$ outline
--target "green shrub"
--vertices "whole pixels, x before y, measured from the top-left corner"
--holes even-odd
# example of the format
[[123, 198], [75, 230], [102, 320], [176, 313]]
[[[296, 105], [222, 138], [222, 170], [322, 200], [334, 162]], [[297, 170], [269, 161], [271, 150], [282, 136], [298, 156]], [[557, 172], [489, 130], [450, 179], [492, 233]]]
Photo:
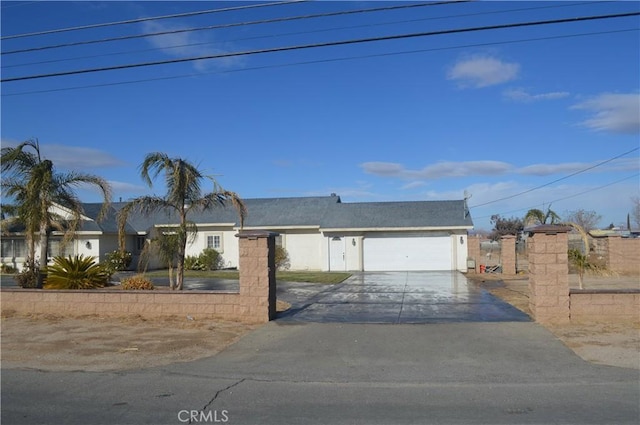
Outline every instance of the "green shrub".
[[132, 252], [116, 250], [111, 252], [106, 255], [106, 260], [104, 263], [104, 267], [112, 274], [118, 271], [128, 270], [132, 260]]
[[122, 279], [121, 284], [121, 290], [155, 290], [154, 286], [151, 281], [142, 275], [136, 275], [128, 278]]
[[72, 257], [70, 254], [68, 257], [58, 256], [53, 258], [53, 264], [47, 267], [47, 278], [44, 287], [47, 289], [91, 289], [103, 287], [108, 283], [110, 275], [103, 265], [97, 264], [95, 257], [79, 255]]
[[201, 264], [205, 266], [206, 270], [217, 270], [222, 268], [224, 260], [223, 259], [219, 252], [214, 249], [207, 248], [202, 251], [203, 252], [199, 255], [198, 259]]
[[203, 271], [207, 270], [206, 266], [202, 263], [199, 257], [193, 256], [189, 256], [185, 257], [184, 265], [184, 269], [187, 270], [194, 270]]
[[289, 256], [287, 251], [284, 247], [280, 246], [276, 246], [275, 251], [275, 265], [277, 270], [288, 270], [290, 267], [290, 261]]

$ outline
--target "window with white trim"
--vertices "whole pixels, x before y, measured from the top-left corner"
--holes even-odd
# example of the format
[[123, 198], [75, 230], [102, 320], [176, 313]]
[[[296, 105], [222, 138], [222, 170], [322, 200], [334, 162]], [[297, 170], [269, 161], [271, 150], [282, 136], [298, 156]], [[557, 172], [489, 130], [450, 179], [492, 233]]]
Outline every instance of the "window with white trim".
[[223, 252], [222, 235], [220, 234], [207, 234], [206, 237], [206, 248], [209, 249], [214, 249], [219, 252]]

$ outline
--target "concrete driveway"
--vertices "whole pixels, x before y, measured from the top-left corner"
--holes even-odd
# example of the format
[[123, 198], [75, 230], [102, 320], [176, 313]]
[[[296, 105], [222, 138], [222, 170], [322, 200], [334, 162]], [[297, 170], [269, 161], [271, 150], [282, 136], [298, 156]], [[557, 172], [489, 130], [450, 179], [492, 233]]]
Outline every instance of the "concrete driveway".
[[490, 294], [469, 284], [465, 276], [458, 272], [362, 272], [354, 275], [341, 284], [328, 286], [324, 285], [278, 283], [278, 298], [291, 303], [292, 308], [278, 316], [279, 321], [334, 323], [338, 322], [351, 323], [422, 323], [530, 321], [529, 317], [520, 311]]

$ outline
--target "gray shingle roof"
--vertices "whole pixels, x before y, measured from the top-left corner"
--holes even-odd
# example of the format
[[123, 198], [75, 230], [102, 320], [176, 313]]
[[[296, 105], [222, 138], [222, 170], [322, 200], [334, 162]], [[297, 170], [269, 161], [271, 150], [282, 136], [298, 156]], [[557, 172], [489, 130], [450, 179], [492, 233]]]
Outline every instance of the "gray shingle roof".
[[[248, 227], [259, 227], [272, 228], [292, 226], [316, 226], [329, 229], [400, 228], [407, 227], [472, 227], [473, 223], [463, 200], [436, 201], [388, 202], [342, 203], [338, 196], [322, 197], [270, 198], [244, 199], [248, 212], [244, 225]], [[162, 211], [148, 217], [138, 214], [131, 214], [129, 218], [127, 232], [145, 232], [155, 224], [178, 224], [177, 215]], [[234, 208], [230, 205], [203, 212], [193, 212], [188, 218], [197, 223], [233, 223], [239, 227], [239, 218]], [[113, 203], [108, 217], [100, 223], [87, 223], [86, 231], [97, 227], [107, 233], [117, 233], [116, 214], [126, 203]], [[95, 219], [100, 209], [100, 204], [84, 204], [85, 214]]]
[[322, 228], [391, 228], [422, 227], [454, 227], [463, 226], [472, 227], [473, 223], [463, 200], [461, 200], [455, 201], [429, 201], [393, 202], [344, 203], [333, 208], [331, 212], [325, 216], [322, 224]]

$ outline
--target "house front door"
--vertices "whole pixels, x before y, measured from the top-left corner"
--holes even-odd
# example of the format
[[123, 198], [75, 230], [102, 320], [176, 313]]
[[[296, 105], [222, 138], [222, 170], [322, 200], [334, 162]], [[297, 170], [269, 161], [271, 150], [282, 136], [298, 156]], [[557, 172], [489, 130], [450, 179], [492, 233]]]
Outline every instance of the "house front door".
[[329, 267], [330, 271], [346, 271], [345, 250], [345, 237], [332, 237], [330, 240], [330, 262]]

